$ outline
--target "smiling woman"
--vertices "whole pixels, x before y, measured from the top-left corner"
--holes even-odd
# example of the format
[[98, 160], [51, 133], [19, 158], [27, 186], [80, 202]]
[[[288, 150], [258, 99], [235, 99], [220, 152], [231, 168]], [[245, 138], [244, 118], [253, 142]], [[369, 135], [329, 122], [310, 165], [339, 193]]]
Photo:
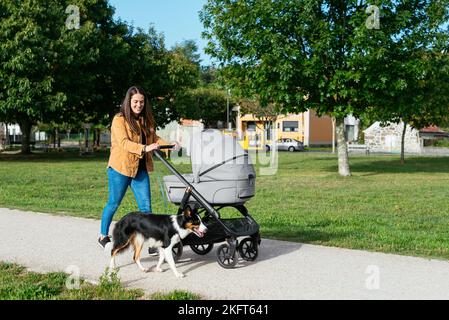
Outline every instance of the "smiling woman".
[[138, 117], [143, 109], [144, 108], [145, 98], [142, 94], [136, 93], [138, 94], [134, 94], [131, 98], [131, 108], [135, 117]]
[[101, 234], [98, 242], [104, 248], [111, 241], [108, 235], [111, 222], [129, 186], [131, 187], [137, 202], [140, 212], [147, 213], [152, 213], [151, 202], [150, 183], [148, 172], [153, 171], [153, 162], [150, 152], [158, 149], [160, 144], [169, 144], [155, 134], [155, 123], [147, 95], [142, 88], [134, 86], [129, 88], [122, 104], [120, 112], [114, 117], [111, 128], [111, 148], [107, 171], [109, 199], [103, 210], [101, 225]]

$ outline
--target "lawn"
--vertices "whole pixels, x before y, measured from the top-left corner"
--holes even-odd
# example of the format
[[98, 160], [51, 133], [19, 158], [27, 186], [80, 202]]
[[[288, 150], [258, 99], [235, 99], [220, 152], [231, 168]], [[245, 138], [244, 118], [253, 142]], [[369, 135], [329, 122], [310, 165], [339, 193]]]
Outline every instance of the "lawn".
[[110, 277], [103, 275], [100, 279], [99, 285], [95, 286], [80, 279], [78, 285], [72, 289], [68, 290], [67, 283], [71, 284], [67, 274], [60, 272], [55, 272], [43, 274], [28, 271], [23, 267], [16, 264], [0, 262], [0, 300], [131, 300], [140, 299], [144, 294], [142, 290], [133, 289], [129, 290], [125, 289], [121, 284], [119, 279], [116, 274]]
[[[349, 248], [409, 255], [449, 259], [449, 159], [442, 157], [408, 157], [405, 166], [400, 166], [398, 156], [362, 155], [351, 155], [350, 160], [353, 177], [343, 178], [338, 176], [336, 156], [328, 153], [280, 153], [277, 174], [269, 176], [257, 176], [256, 196], [247, 203], [249, 211], [261, 226], [262, 237]], [[26, 156], [0, 154], [0, 207], [14, 208], [99, 219], [107, 198], [107, 185], [106, 168], [108, 153], [100, 153], [81, 157], [77, 154], [68, 152], [51, 153]], [[164, 203], [159, 185], [163, 176], [169, 171], [156, 160], [155, 167], [156, 171], [151, 175], [153, 207], [154, 212], [176, 213], [175, 205]], [[119, 218], [129, 211], [136, 210], [134, 197], [129, 190], [115, 218]], [[182, 172], [189, 172], [189, 164], [178, 166]]]
[[[66, 273], [56, 272], [42, 274], [28, 271], [22, 266], [10, 263], [0, 262], [0, 300], [138, 300], [198, 300], [202, 297], [183, 291], [174, 291], [167, 293], [156, 293], [150, 296], [145, 296], [143, 290], [137, 289], [125, 289], [121, 283], [116, 273], [114, 273], [110, 276], [102, 275], [97, 286], [80, 279], [76, 286]], [[70, 284], [70, 289], [66, 285]]]

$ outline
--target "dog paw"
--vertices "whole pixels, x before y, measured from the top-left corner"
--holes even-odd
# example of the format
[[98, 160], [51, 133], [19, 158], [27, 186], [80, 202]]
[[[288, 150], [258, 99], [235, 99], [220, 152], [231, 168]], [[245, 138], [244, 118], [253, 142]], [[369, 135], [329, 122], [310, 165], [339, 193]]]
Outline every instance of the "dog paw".
[[161, 268], [156, 268], [156, 272], [162, 273], [163, 271], [163, 269]]
[[177, 273], [176, 276], [178, 279], [184, 278], [186, 276], [182, 273]]

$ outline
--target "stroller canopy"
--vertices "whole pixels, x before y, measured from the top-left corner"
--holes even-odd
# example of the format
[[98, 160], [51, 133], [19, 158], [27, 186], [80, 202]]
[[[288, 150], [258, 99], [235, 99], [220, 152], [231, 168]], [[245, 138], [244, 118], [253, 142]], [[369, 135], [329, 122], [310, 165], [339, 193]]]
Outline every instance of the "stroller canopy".
[[248, 176], [252, 174], [255, 179], [255, 170], [248, 154], [240, 145], [234, 137], [222, 134], [219, 130], [213, 129], [208, 129], [203, 131], [195, 133], [191, 140], [191, 156], [192, 170], [194, 182], [217, 180], [237, 180], [248, 179]]

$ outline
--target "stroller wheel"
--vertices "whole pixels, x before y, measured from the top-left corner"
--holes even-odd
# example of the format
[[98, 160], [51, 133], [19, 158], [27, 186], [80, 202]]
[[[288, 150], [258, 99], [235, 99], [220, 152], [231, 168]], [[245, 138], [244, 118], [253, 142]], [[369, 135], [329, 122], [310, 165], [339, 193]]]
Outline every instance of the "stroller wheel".
[[231, 247], [227, 244], [223, 244], [217, 248], [217, 256], [218, 262], [223, 268], [227, 268], [228, 269], [233, 268], [237, 263], [237, 259], [238, 261], [235, 251], [233, 256], [230, 255]]
[[181, 242], [178, 242], [174, 247], [173, 245], [172, 250], [174, 262], [177, 262], [180, 258], [182, 256], [183, 250], [183, 246]]
[[240, 243], [238, 247], [238, 250], [241, 257], [246, 261], [253, 261], [257, 259], [258, 253], [258, 247], [257, 240], [254, 239], [250, 237], [248, 237], [243, 239]]
[[211, 251], [213, 247], [213, 243], [208, 243], [210, 244], [191, 245], [190, 244], [190, 248], [192, 249], [192, 251], [199, 255], [205, 255]]

